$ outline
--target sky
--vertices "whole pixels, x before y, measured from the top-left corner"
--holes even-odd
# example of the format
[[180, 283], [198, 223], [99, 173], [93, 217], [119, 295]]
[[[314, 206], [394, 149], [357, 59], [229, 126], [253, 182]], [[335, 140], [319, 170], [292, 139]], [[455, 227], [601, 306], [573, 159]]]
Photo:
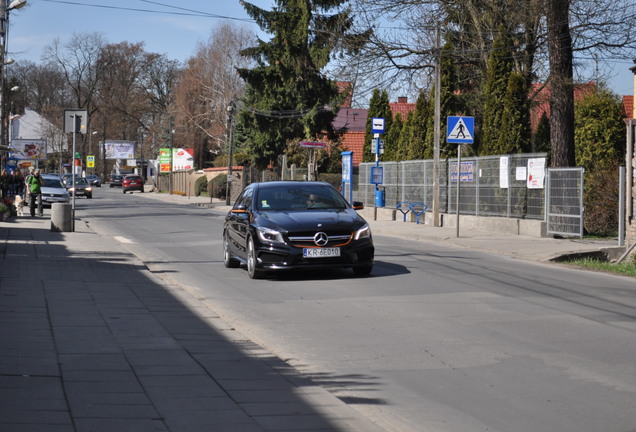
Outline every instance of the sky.
[[[8, 42], [9, 56], [19, 61], [23, 59], [39, 63], [45, 47], [57, 38], [64, 44], [75, 34], [101, 32], [109, 44], [127, 41], [133, 43], [144, 42], [145, 51], [165, 54], [168, 58], [183, 62], [195, 54], [198, 43], [207, 41], [213, 27], [227, 18], [238, 25], [243, 24], [258, 34], [259, 28], [249, 18], [238, 0], [98, 0], [27, 0], [28, 4], [24, 8], [10, 12]], [[619, 61], [612, 65], [614, 77], [609, 80], [609, 87], [619, 95], [634, 94], [634, 76], [629, 68], [635, 65], [631, 62]], [[270, 10], [275, 0], [249, 0], [253, 5]]]
[[[74, 33], [80, 34], [98, 32], [103, 34], [107, 42], [112, 43], [127, 41], [133, 43], [144, 42], [145, 51], [165, 54], [171, 59], [183, 61], [194, 55], [198, 44], [207, 40], [213, 27], [224, 20], [229, 19], [238, 25], [242, 24], [256, 32], [260, 31], [258, 27], [248, 16], [238, 0], [159, 0], [155, 1], [143, 0], [28, 0], [27, 6], [10, 12], [9, 21], [8, 49], [9, 55], [17, 60], [24, 59], [40, 63], [44, 48], [57, 38], [63, 43], [67, 42]], [[274, 0], [249, 0], [252, 4], [267, 9], [271, 8]]]

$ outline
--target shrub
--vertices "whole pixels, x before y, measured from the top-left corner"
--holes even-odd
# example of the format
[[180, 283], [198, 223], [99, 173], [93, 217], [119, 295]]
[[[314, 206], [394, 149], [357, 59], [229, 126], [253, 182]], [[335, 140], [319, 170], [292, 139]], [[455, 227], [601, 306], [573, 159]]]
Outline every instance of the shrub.
[[609, 167], [607, 168], [598, 168], [593, 171], [589, 171], [585, 176], [585, 186], [584, 199], [585, 211], [584, 228], [588, 234], [603, 236], [613, 236], [617, 234], [618, 228], [618, 211], [619, 179], [617, 167]]
[[202, 193], [207, 194], [208, 188], [208, 182], [206, 176], [202, 176], [196, 179], [195, 183], [194, 192], [195, 196], [201, 196]]
[[[235, 153], [233, 156], [233, 166], [241, 166], [250, 165], [251, 161], [251, 157], [247, 154], [243, 153]], [[214, 161], [214, 167], [224, 168], [228, 166], [228, 155], [219, 155]]]
[[319, 173], [318, 176], [318, 180], [321, 181], [329, 183], [337, 189], [340, 190], [340, 189], [342, 185], [342, 174], [340, 173], [336, 174], [332, 173]]
[[218, 175], [209, 181], [212, 185], [212, 189], [211, 193], [213, 197], [217, 198], [222, 199], [226, 197], [227, 183], [227, 175]]

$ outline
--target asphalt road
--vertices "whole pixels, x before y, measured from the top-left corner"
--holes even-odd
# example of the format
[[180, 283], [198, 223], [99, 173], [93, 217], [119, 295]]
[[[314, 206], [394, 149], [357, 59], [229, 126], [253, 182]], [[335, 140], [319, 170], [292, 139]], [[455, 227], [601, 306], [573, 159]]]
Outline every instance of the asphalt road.
[[371, 278], [355, 278], [350, 271], [295, 273], [254, 281], [249, 279], [244, 269], [224, 269], [221, 248], [222, 214], [207, 209], [165, 203], [130, 194], [123, 195], [119, 189], [97, 188], [93, 200], [77, 200], [77, 214], [99, 233], [116, 237], [122, 245], [140, 257], [153, 272], [191, 290], [225, 319], [389, 431], [466, 432], [482, 431], [513, 432], [623, 432], [636, 431], [636, 289], [633, 279], [522, 261], [480, 252], [376, 236], [376, 266]]

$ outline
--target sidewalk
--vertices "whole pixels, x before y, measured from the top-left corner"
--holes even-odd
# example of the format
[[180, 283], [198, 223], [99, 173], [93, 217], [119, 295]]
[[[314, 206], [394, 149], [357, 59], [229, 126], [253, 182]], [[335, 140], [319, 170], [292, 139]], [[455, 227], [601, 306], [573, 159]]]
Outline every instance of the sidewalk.
[[73, 233], [51, 233], [49, 215], [47, 211], [42, 218], [20, 217], [0, 224], [0, 246], [2, 250], [0, 279], [0, 431], [15, 432], [100, 431], [109, 432], [192, 431], [219, 432], [284, 431], [381, 431], [378, 427], [341, 401], [229, 326], [202, 303], [177, 286], [167, 284], [149, 272], [135, 256], [126, 252], [112, 239], [98, 236], [79, 220]]
[[[2, 252], [0, 279], [0, 432], [113, 431], [121, 432], [170, 431], [342, 431], [372, 432], [381, 430], [349, 406], [299, 374], [281, 360], [237, 332], [188, 292], [169, 284], [149, 272], [135, 256], [123, 250], [114, 239], [99, 236], [78, 220], [73, 233], [51, 233], [48, 210], [43, 218], [18, 217], [0, 224], [0, 245]], [[370, 221], [373, 233], [489, 251], [525, 259], [546, 260], [559, 255], [597, 250], [614, 244], [608, 242], [527, 238], [489, 233], [462, 232], [458, 239], [453, 228], [440, 228], [397, 221]], [[215, 211], [227, 212], [225, 204], [202, 197], [147, 193], [137, 195], [185, 205], [213, 207]]]

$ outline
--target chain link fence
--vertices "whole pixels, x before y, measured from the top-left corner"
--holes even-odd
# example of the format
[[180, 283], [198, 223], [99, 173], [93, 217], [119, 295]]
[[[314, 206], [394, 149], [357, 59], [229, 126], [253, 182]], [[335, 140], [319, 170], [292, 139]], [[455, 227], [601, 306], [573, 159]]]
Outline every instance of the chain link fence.
[[[527, 181], [529, 161], [545, 159], [545, 153], [462, 158], [460, 176], [457, 172], [457, 159], [449, 159], [440, 162], [440, 213], [454, 213], [457, 209], [457, 187], [459, 179], [459, 214], [482, 216], [498, 216], [518, 218], [545, 219], [545, 191], [543, 187], [534, 189], [528, 188]], [[378, 186], [384, 189], [386, 207], [393, 207], [401, 201], [422, 202], [431, 206], [433, 199], [434, 164], [432, 160], [417, 160], [398, 162], [379, 162], [384, 169], [383, 185]], [[375, 185], [370, 182], [370, 174], [373, 163], [361, 163], [353, 182], [353, 196], [356, 201], [361, 201], [368, 205], [375, 205]]]

